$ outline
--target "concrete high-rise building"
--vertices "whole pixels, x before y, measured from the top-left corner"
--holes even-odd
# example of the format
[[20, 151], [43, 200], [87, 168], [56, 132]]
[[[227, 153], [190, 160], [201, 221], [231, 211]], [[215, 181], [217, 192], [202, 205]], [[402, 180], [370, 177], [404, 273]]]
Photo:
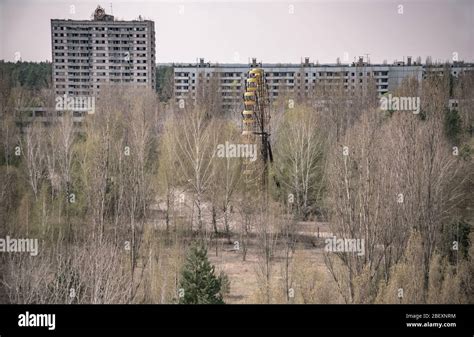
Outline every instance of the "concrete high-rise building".
[[66, 20], [52, 19], [51, 24], [53, 79], [53, 84], [56, 95], [87, 96], [95, 96], [103, 85], [118, 83], [138, 87], [155, 88], [155, 34], [154, 21], [144, 20], [140, 17], [136, 20], [126, 21], [115, 20], [113, 16], [106, 14], [103, 8], [97, 7], [91, 20]]

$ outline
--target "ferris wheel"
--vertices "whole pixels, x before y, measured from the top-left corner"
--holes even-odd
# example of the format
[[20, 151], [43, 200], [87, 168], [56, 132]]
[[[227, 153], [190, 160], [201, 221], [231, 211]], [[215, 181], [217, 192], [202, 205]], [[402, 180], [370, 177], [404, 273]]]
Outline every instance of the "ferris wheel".
[[268, 167], [269, 163], [273, 162], [273, 158], [270, 141], [270, 114], [269, 107], [270, 107], [266, 83], [264, 70], [259, 68], [253, 68], [248, 73], [248, 77], [246, 81], [246, 90], [244, 94], [244, 109], [242, 113], [242, 136], [245, 144], [251, 145], [255, 144], [259, 150], [259, 155], [256, 161], [252, 162], [248, 159], [244, 159], [244, 174], [247, 183], [260, 183], [264, 190], [268, 185]]

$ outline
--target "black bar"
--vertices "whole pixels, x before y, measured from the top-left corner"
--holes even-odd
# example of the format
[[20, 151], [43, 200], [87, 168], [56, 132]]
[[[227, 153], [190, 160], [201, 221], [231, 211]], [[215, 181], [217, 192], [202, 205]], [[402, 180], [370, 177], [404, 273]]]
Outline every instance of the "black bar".
[[[408, 335], [425, 336], [474, 336], [474, 311], [472, 305], [221, 305], [93, 305], [0, 305], [0, 337], [25, 335], [30, 336], [68, 336], [75, 332], [81, 335], [109, 335], [113, 332], [128, 332], [132, 333], [154, 332], [153, 335], [160, 335], [160, 332], [180, 331], [209, 332], [214, 331], [218, 334], [225, 335], [229, 332], [236, 332], [240, 329], [245, 336], [248, 329], [277, 332], [313, 331], [312, 336], [321, 331], [337, 333], [339, 332], [369, 335], [383, 336], [388, 335], [404, 336]], [[50, 330], [46, 327], [19, 327], [19, 315], [32, 314], [55, 314], [55, 330]], [[408, 327], [406, 323], [435, 324], [454, 324], [457, 326], [428, 326]]]

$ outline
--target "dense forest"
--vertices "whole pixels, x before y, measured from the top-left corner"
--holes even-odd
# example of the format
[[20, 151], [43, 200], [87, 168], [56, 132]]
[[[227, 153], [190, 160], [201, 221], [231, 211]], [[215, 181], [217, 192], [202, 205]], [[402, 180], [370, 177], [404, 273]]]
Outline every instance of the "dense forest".
[[9, 87], [21, 87], [32, 90], [38, 90], [44, 88], [48, 88], [51, 86], [52, 72], [52, 67], [50, 62], [42, 62], [38, 63], [34, 62], [4, 62], [3, 59], [0, 63], [0, 72], [2, 80], [2, 85], [5, 85]]

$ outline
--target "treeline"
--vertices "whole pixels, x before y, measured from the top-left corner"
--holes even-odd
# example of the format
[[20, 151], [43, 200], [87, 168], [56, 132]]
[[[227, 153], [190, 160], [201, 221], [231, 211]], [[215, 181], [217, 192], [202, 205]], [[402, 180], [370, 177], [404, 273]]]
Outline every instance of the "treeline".
[[2, 60], [0, 63], [0, 72], [2, 80], [2, 84], [9, 87], [22, 87], [26, 89], [37, 90], [50, 87], [52, 79], [52, 66], [50, 62], [6, 62]]

